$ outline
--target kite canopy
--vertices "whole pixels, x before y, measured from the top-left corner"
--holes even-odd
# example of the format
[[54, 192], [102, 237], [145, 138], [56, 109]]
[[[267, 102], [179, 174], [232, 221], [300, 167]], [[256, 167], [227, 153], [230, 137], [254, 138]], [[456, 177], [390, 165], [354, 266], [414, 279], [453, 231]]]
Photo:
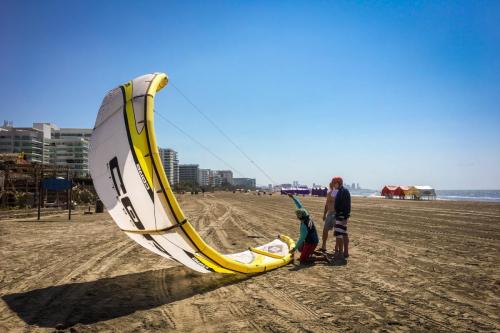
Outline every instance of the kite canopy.
[[163, 168], [160, 158], [154, 130], [154, 95], [168, 84], [168, 77], [162, 73], [154, 73], [139, 77], [112, 90], [106, 95], [99, 110], [91, 140], [91, 147], [89, 157], [90, 170], [97, 193], [119, 228], [135, 241], [154, 253], [179, 262], [198, 272], [245, 273], [258, 273], [284, 266], [290, 262], [289, 249], [295, 245], [289, 237], [281, 236], [267, 244], [235, 254], [223, 254], [206, 244], [184, 215], [171, 189]]

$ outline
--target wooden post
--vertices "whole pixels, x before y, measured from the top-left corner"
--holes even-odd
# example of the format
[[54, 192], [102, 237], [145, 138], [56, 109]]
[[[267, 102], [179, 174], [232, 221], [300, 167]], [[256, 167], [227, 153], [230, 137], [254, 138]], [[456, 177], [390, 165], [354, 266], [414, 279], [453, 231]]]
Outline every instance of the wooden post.
[[[70, 183], [70, 186], [68, 190], [67, 189], [68, 198], [67, 196], [68, 206], [68, 219], [71, 220], [71, 209], [72, 191], [72, 187]], [[70, 181], [69, 176], [69, 168], [67, 171], [67, 179], [68, 183]]]
[[72, 194], [72, 186], [70, 186], [69, 193], [69, 202], [70, 200], [69, 208], [69, 212], [68, 219], [71, 220], [72, 204], [71, 206]]
[[43, 164], [40, 169], [40, 178], [38, 184], [38, 218], [36, 219], [40, 220], [41, 210], [41, 202], [43, 199], [43, 189], [42, 185], [43, 175]]
[[[66, 192], [67, 198], [67, 209], [69, 210], [70, 205], [69, 200], [69, 188], [66, 190], [67, 194]], [[66, 180], [69, 181], [69, 171], [68, 170], [66, 176], [67, 176]]]

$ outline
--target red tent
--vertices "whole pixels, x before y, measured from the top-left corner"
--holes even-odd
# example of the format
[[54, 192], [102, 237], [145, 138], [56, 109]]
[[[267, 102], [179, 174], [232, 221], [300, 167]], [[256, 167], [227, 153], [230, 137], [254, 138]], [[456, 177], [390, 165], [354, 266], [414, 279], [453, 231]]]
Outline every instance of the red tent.
[[382, 197], [383, 196], [388, 197], [399, 196], [399, 187], [397, 186], [385, 185], [381, 192]]
[[404, 198], [406, 194], [405, 192], [409, 190], [409, 186], [399, 186], [385, 185], [381, 192], [381, 195], [386, 197], [389, 198], [397, 197]]

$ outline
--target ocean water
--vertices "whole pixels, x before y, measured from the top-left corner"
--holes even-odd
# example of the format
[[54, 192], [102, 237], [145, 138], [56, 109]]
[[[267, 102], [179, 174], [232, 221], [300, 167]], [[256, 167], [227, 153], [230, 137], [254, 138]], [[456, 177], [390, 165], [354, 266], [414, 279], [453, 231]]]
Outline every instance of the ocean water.
[[436, 190], [437, 198], [443, 200], [458, 200], [477, 201], [496, 202], [500, 202], [500, 190]]
[[357, 190], [349, 190], [352, 196], [372, 197], [374, 197], [380, 196], [380, 191], [368, 189], [361, 189]]
[[[500, 202], [500, 190], [436, 190], [437, 198], [439, 200], [469, 201], [499, 202]], [[351, 196], [376, 197], [380, 197], [380, 191], [367, 189], [365, 190], [351, 190]]]

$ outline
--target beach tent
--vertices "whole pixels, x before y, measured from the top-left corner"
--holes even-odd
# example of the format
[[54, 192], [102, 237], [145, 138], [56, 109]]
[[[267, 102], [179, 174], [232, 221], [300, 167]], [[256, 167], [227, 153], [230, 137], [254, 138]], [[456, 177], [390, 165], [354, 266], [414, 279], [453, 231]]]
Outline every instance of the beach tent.
[[391, 198], [397, 197], [400, 199], [405, 199], [411, 187], [407, 186], [402, 186], [386, 185], [381, 191], [381, 195], [386, 197], [387, 198]]
[[383, 187], [383, 188], [381, 191], [381, 196], [383, 196], [387, 198], [394, 198], [392, 197], [397, 196], [400, 195], [396, 193], [399, 193], [398, 186], [387, 185]]
[[309, 188], [303, 186], [301, 187], [282, 188], [281, 189], [280, 193], [283, 195], [289, 195], [287, 194], [296, 195], [309, 195], [311, 192]]
[[328, 191], [326, 187], [313, 187], [311, 190], [311, 195], [315, 196], [324, 197], [326, 196]]
[[310, 195], [311, 193], [310, 189], [306, 186], [299, 186], [297, 189], [297, 194], [300, 195]]
[[289, 250], [296, 245], [289, 237], [281, 235], [266, 244], [233, 254], [221, 254], [205, 242], [187, 219], [171, 189], [160, 158], [154, 125], [154, 100], [156, 93], [167, 85], [168, 79], [164, 73], [153, 73], [136, 78], [112, 90], [105, 96], [98, 113], [91, 139], [91, 148], [89, 154], [89, 167], [96, 191], [113, 219], [121, 230], [138, 243], [152, 252], [169, 259], [174, 260], [198, 272], [245, 273], [256, 273], [263, 272], [286, 265], [291, 261]]
[[400, 199], [404, 199], [409, 195], [408, 193], [411, 187], [409, 186], [399, 186], [398, 193], [399, 193], [398, 195]]
[[436, 194], [435, 190], [430, 186], [427, 185], [423, 186], [412, 186], [406, 191], [407, 195], [408, 195], [414, 199], [418, 200], [426, 198], [429, 199], [434, 199], [436, 198]]

